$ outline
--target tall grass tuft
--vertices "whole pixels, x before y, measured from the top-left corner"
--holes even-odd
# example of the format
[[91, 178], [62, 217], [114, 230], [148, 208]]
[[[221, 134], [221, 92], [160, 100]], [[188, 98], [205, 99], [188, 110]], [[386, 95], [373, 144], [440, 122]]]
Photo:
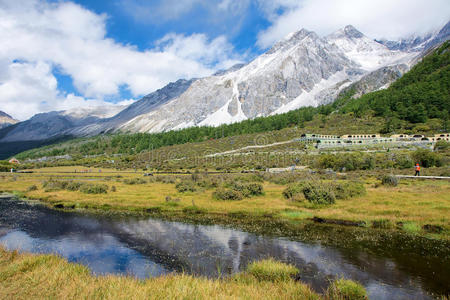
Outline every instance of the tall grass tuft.
[[329, 287], [327, 291], [327, 298], [332, 299], [359, 300], [363, 300], [368, 299], [367, 293], [364, 287], [360, 284], [354, 281], [341, 278], [334, 281]]
[[300, 272], [295, 266], [276, 261], [271, 258], [265, 260], [253, 262], [247, 266], [247, 272], [252, 275], [259, 280], [270, 281], [284, 281], [294, 278], [292, 277], [296, 275]]

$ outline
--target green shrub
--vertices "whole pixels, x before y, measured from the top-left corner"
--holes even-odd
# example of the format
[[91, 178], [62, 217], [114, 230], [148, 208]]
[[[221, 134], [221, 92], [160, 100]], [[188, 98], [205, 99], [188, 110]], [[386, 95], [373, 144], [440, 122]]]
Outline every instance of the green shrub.
[[435, 166], [439, 168], [442, 164], [443, 160], [442, 156], [427, 149], [418, 149], [412, 153], [412, 159], [417, 163], [426, 168]]
[[223, 188], [219, 188], [213, 193], [213, 197], [219, 200], [232, 200], [230, 201], [237, 200], [241, 200], [244, 198], [243, 197], [242, 193], [236, 190], [224, 188], [222, 187]]
[[327, 296], [331, 299], [335, 299], [358, 300], [363, 300], [368, 299], [367, 293], [364, 287], [360, 284], [356, 282], [351, 280], [341, 279], [337, 279], [330, 285], [327, 291]]
[[39, 190], [38, 189], [38, 187], [36, 185], [32, 185], [28, 187], [27, 190], [28, 192], [33, 191]]
[[85, 183], [87, 184], [83, 184], [80, 188], [80, 191], [87, 194], [98, 194], [107, 193], [108, 189], [108, 186], [104, 184], [91, 184]]
[[397, 155], [395, 158], [395, 165], [393, 165], [397, 168], [402, 169], [412, 168], [414, 166], [414, 162], [413, 161], [409, 155], [404, 154], [402, 155]]
[[294, 200], [296, 199], [298, 195], [303, 193], [303, 185], [299, 183], [295, 183], [297, 184], [290, 184], [288, 187], [284, 189], [282, 193], [284, 198], [292, 200]]
[[261, 184], [257, 183], [252, 183], [236, 182], [231, 185], [231, 189], [235, 191], [240, 192], [244, 197], [248, 197], [262, 195], [263, 193], [263, 187]]
[[116, 186], [113, 185], [110, 190], [112, 191], [110, 192], [116, 192], [117, 191]]
[[344, 170], [348, 171], [357, 170], [369, 170], [375, 168], [375, 160], [373, 155], [364, 153], [356, 152], [358, 153], [351, 153], [329, 154], [323, 154], [319, 157], [317, 167], [324, 169], [332, 169], [336, 171]]
[[59, 190], [66, 189], [66, 188], [69, 183], [68, 181], [59, 181], [51, 179], [47, 180], [49, 181], [44, 181], [43, 184], [45, 191]]
[[166, 184], [172, 184], [176, 183], [176, 178], [173, 176], [156, 176], [155, 181], [160, 182]]
[[302, 190], [305, 197], [310, 203], [317, 204], [331, 204], [335, 203], [336, 197], [330, 184], [325, 183], [317, 181], [318, 182], [306, 182]]
[[384, 175], [381, 180], [381, 184], [387, 186], [393, 186], [393, 187], [397, 186], [399, 181], [397, 177], [392, 175]]
[[207, 189], [215, 188], [219, 186], [219, 179], [214, 177], [204, 177], [197, 181], [196, 184], [200, 187]]
[[176, 187], [177, 191], [182, 193], [187, 192], [195, 192], [196, 190], [195, 184], [191, 181], [189, 181], [185, 180], [187, 181], [182, 181], [176, 184], [175, 189]]
[[295, 266], [276, 261], [273, 258], [268, 259], [256, 262], [253, 262], [247, 266], [247, 272], [252, 275], [259, 280], [270, 281], [285, 281], [290, 279], [297, 274], [298, 274], [299, 270]]
[[434, 147], [434, 150], [439, 151], [445, 151], [450, 149], [450, 142], [448, 142], [444, 140], [441, 140], [437, 141]]
[[67, 183], [66, 189], [70, 191], [78, 191], [81, 187], [83, 184], [79, 182], [72, 182], [74, 181]]
[[132, 185], [139, 184], [146, 184], [147, 182], [147, 181], [141, 178], [133, 178], [129, 179], [125, 179], [122, 181], [126, 184]]
[[359, 182], [351, 181], [347, 181], [349, 182], [344, 182], [335, 184], [334, 183], [333, 188], [336, 198], [337, 199], [346, 199], [354, 197], [361, 196], [366, 194], [366, 190], [363, 184]]

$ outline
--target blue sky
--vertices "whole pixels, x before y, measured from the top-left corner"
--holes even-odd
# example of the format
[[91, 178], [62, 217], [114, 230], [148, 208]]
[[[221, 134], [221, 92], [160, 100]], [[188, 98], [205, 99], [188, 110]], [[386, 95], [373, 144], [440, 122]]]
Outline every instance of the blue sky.
[[[167, 1], [123, 0], [75, 0], [74, 2], [89, 10], [99, 14], [106, 14], [106, 37], [113, 39], [118, 43], [135, 45], [140, 51], [155, 47], [155, 41], [161, 39], [169, 32], [174, 32], [188, 36], [198, 33], [206, 34], [210, 39], [225, 35], [243, 61], [247, 61], [264, 52], [266, 47], [256, 46], [258, 34], [270, 26], [270, 22], [262, 4], [255, 1], [242, 1], [234, 14], [229, 12], [219, 16], [209, 5], [205, 5], [203, 1], [193, 1], [192, 5], [169, 17], [164, 18], [164, 6], [168, 6]], [[54, 72], [61, 90], [79, 95], [71, 80], [70, 76], [66, 76], [60, 72]], [[133, 98], [132, 93], [125, 88], [120, 88], [121, 93], [107, 96], [107, 100], [115, 102], [121, 99]], [[286, 8], [281, 6], [276, 9], [276, 14], [282, 14]], [[217, 5], [218, 2], [211, 5]]]
[[291, 32], [306, 28], [323, 36], [351, 24], [371, 38], [397, 39], [437, 30], [450, 20], [450, 0], [285, 0], [20, 0], [0, 0], [0, 99], [0, 109], [20, 120], [24, 120], [39, 112], [72, 109], [90, 106], [128, 104], [176, 79], [208, 76], [220, 69], [225, 69], [237, 63], [246, 62], [265, 51], [278, 41]]

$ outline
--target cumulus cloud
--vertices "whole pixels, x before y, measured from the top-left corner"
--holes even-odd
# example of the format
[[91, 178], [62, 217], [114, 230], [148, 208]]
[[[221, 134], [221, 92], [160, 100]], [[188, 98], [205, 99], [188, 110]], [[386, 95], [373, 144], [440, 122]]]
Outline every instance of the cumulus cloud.
[[233, 54], [233, 47], [227, 40], [225, 36], [220, 36], [210, 41], [208, 41], [207, 35], [201, 34], [193, 34], [189, 36], [185, 36], [181, 34], [170, 33], [165, 36], [156, 42], [156, 44], [160, 51], [166, 53], [170, 53], [180, 58], [199, 62], [205, 65], [214, 65], [221, 69], [226, 69], [240, 62]]
[[[166, 36], [156, 48], [140, 51], [134, 46], [121, 44], [106, 37], [105, 23], [108, 16], [96, 14], [71, 2], [50, 2], [34, 0], [12, 1], [0, 0], [0, 85], [0, 108], [20, 119], [25, 119], [38, 112], [96, 104], [104, 104], [104, 98], [118, 93], [121, 86], [127, 88], [134, 97], [148, 93], [180, 78], [186, 78], [207, 76], [219, 68], [229, 65], [240, 60], [223, 36], [210, 41], [205, 35], [182, 36], [174, 34]], [[72, 78], [73, 84], [82, 97], [67, 95], [58, 90], [58, 83], [52, 72], [56, 69]], [[20, 103], [21, 110], [16, 109]]]
[[[291, 32], [306, 28], [322, 35], [328, 34], [349, 24], [353, 25], [367, 35], [373, 38], [379, 38], [396, 39], [409, 36], [413, 34], [424, 34], [442, 27], [450, 18], [450, 2], [446, 0], [380, 0], [376, 1], [368, 0], [305, 0], [301, 1], [281, 0], [260, 0], [261, 5], [272, 21], [272, 25], [266, 30], [260, 33], [258, 39], [258, 45], [262, 48], [268, 47]], [[282, 10], [281, 14], [276, 12]]]

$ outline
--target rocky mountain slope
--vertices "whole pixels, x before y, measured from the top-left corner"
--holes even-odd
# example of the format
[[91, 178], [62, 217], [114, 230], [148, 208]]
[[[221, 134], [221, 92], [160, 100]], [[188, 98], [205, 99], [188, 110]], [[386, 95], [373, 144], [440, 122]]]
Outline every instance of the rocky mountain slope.
[[289, 35], [266, 52], [247, 64], [235, 66], [228, 70], [218, 72], [210, 77], [188, 80], [180, 80], [148, 95], [114, 115], [93, 116], [83, 113], [77, 117], [75, 112], [68, 113], [58, 112], [39, 114], [7, 131], [0, 130], [0, 143], [25, 140], [36, 140], [65, 135], [86, 136], [109, 132], [157, 132], [194, 126], [210, 125], [214, 126], [267, 115], [282, 113], [304, 106], [315, 106], [334, 101], [340, 93], [351, 86], [358, 95], [387, 87], [419, 60], [423, 51], [449, 38], [449, 23], [441, 31], [410, 42], [378, 42], [367, 37], [352, 26], [348, 26], [325, 37], [319, 37], [316, 33], [303, 29]]
[[0, 129], [3, 128], [7, 127], [14, 124], [18, 122], [18, 121], [13, 118], [9, 115], [2, 111], [0, 111]]
[[74, 109], [63, 111], [52, 112], [37, 114], [28, 120], [20, 122], [0, 131], [0, 142], [35, 141], [48, 139], [69, 134], [67, 132], [74, 128], [87, 126], [87, 125], [101, 121], [103, 119], [111, 117], [123, 110], [126, 106], [115, 106], [113, 105], [107, 106]]

